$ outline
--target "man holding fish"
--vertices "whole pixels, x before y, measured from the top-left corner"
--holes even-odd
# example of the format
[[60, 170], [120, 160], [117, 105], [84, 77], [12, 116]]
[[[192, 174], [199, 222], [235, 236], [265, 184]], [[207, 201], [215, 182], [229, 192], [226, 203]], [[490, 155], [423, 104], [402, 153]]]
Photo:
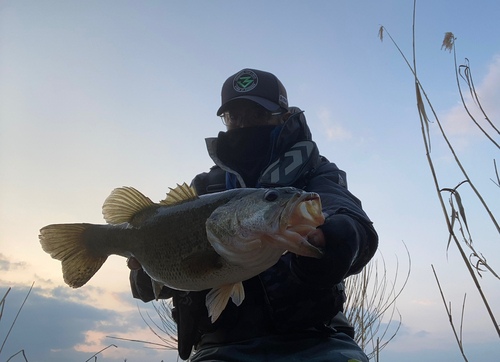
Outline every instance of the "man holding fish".
[[[207, 290], [182, 288], [163, 282], [166, 278], [156, 278], [133, 252], [119, 254], [129, 256], [130, 277], [133, 295], [147, 302], [156, 298], [173, 298], [173, 316], [177, 324], [179, 357], [195, 362], [206, 361], [369, 361], [353, 339], [354, 331], [342, 313], [345, 297], [343, 280], [350, 275], [359, 273], [374, 255], [378, 244], [378, 237], [359, 200], [347, 190], [346, 173], [318, 153], [302, 110], [289, 106], [285, 88], [274, 74], [254, 69], [244, 69], [227, 79], [222, 88], [222, 104], [217, 112], [228, 130], [206, 140], [208, 151], [215, 164], [208, 173], [198, 174], [190, 187], [196, 195], [225, 194], [226, 190], [251, 189], [265, 189], [262, 198], [267, 203], [283, 198], [281, 189], [307, 193], [298, 197], [286, 216], [287, 228], [282, 226], [278, 235], [268, 230], [250, 238], [259, 243], [257, 248], [245, 247], [245, 254], [218, 240], [225, 239], [219, 233], [237, 234], [244, 223], [265, 229], [259, 222], [271, 224], [270, 217], [263, 214], [260, 220], [228, 222], [224, 217], [246, 207], [245, 201], [238, 201], [237, 208], [214, 212], [206, 223], [208, 238], [216, 253], [214, 263], [206, 254], [192, 255], [185, 259], [205, 270], [227, 262], [233, 267], [253, 263], [254, 273], [242, 281]], [[262, 257], [274, 253], [273, 259], [263, 262]], [[127, 219], [118, 219], [116, 223], [131, 222]], [[256, 275], [257, 265], [263, 270]], [[321, 201], [322, 212], [317, 212]], [[273, 244], [270, 250], [263, 246]], [[263, 204], [256, 207], [262, 211]]]

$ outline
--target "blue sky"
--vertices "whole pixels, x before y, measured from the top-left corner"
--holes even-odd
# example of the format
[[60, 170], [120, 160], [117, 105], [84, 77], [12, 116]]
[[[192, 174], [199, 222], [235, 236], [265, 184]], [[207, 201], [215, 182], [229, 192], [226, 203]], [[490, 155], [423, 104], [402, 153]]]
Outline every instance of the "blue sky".
[[[107, 335], [156, 340], [139, 315], [128, 288], [128, 272], [123, 258], [111, 257], [93, 279], [78, 291], [64, 285], [59, 265], [40, 249], [37, 231], [46, 224], [69, 222], [103, 223], [101, 205], [114, 187], [133, 186], [154, 200], [160, 200], [175, 183], [187, 182], [212, 165], [203, 140], [225, 129], [215, 114], [220, 104], [220, 89], [225, 79], [246, 66], [275, 73], [286, 86], [290, 103], [303, 108], [321, 153], [347, 172], [350, 190], [361, 199], [380, 236], [380, 249], [392, 274], [399, 259], [400, 269], [407, 267], [403, 240], [412, 257], [412, 276], [397, 305], [403, 317], [403, 329], [381, 354], [381, 360], [435, 361], [460, 359], [430, 266], [435, 265], [448, 300], [452, 301], [454, 316], [458, 320], [463, 296], [467, 292], [464, 334], [465, 349], [470, 361], [488, 360], [500, 352], [499, 342], [454, 246], [446, 251], [447, 231], [426, 160], [417, 111], [412, 74], [387, 36], [382, 43], [376, 35], [381, 24], [386, 27], [408, 58], [412, 54], [412, 0], [356, 1], [143, 1], [0, 1], [0, 296], [12, 286], [0, 326], [1, 341], [32, 281], [36, 285], [1, 355], [4, 360], [23, 347], [30, 361], [83, 361], [112, 342], [118, 346], [99, 356], [99, 361], [175, 361], [176, 353], [144, 349], [142, 345], [106, 339]], [[460, 108], [452, 55], [440, 49], [445, 32], [452, 31], [456, 36], [458, 62], [468, 57], [483, 106], [497, 127], [500, 116], [500, 41], [498, 19], [500, 3], [484, 0], [474, 2], [443, 0], [417, 3], [416, 46], [418, 75], [459, 156], [496, 216], [500, 215], [497, 187], [489, 180], [494, 177], [493, 161], [500, 153], [473, 128]], [[461, 189], [476, 246], [494, 267], [499, 270], [499, 237], [467, 187]], [[431, 127], [432, 154], [442, 187], [454, 187], [463, 180], [433, 123]], [[486, 273], [481, 281], [495, 312], [500, 319], [498, 283]]]

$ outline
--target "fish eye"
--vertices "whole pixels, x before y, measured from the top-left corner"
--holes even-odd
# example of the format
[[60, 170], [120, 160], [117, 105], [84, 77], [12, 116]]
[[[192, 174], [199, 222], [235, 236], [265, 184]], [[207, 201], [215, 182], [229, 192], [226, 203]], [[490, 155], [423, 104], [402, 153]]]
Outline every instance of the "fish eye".
[[264, 199], [267, 201], [273, 202], [274, 201], [277, 199], [278, 199], [279, 194], [278, 193], [276, 190], [268, 190], [264, 195]]

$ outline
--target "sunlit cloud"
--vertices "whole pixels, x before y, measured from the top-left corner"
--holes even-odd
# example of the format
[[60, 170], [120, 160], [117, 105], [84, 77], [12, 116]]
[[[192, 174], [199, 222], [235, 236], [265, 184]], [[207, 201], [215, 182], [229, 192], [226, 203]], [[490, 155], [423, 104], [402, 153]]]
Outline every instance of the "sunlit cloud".
[[[110, 348], [101, 354], [111, 361], [122, 361], [126, 358], [133, 360], [138, 360], [146, 355], [151, 355], [153, 360], [160, 360], [162, 355], [155, 351], [145, 352], [143, 344], [118, 340], [108, 337], [113, 336], [129, 339], [157, 342], [159, 341], [149, 329], [147, 325], [140, 315], [137, 309], [123, 312], [117, 312], [111, 309], [100, 309], [74, 301], [61, 289], [53, 291], [35, 287], [29, 296], [11, 334], [9, 341], [6, 346], [5, 351], [9, 356], [21, 349], [25, 349], [28, 356], [37, 356], [40, 360], [63, 361], [72, 360], [66, 356], [77, 353], [84, 360], [111, 344], [115, 344], [119, 348]], [[26, 296], [28, 288], [15, 287], [10, 290], [5, 308], [5, 315], [0, 324], [0, 336], [4, 334], [17, 310]], [[144, 314], [150, 313], [154, 318], [155, 311], [151, 312], [151, 305], [147, 304], [140, 307]], [[82, 292], [79, 296], [86, 296]]]
[[139, 358], [144, 357], [144, 347], [159, 349], [156, 353], [161, 353], [162, 349], [164, 352], [172, 349], [158, 345], [162, 344], [160, 340], [152, 334], [148, 327], [143, 328], [138, 327], [132, 331], [122, 332], [114, 331], [110, 337], [110, 332], [105, 332], [98, 330], [92, 330], [85, 332], [85, 341], [74, 346], [74, 349], [79, 352], [92, 353], [102, 350], [111, 345], [115, 345], [119, 348], [114, 347], [110, 347], [102, 353], [105, 358], [114, 358], [118, 359], [122, 356], [127, 356], [128, 359]]
[[[500, 55], [496, 55], [493, 59], [489, 67], [488, 73], [481, 81], [479, 85], [475, 84], [475, 89], [482, 107], [490, 120], [494, 123], [500, 116], [500, 102], [497, 101], [500, 99]], [[468, 115], [461, 102], [446, 112], [442, 117], [444, 127], [446, 132], [451, 135], [462, 136], [478, 135], [482, 133]], [[486, 120], [479, 108], [474, 102], [467, 88], [465, 86], [462, 91], [468, 110], [483, 129], [491, 134], [491, 127]], [[474, 64], [470, 66], [474, 75]]]
[[13, 262], [9, 260], [6, 256], [0, 253], [0, 270], [3, 271], [22, 269], [26, 268], [27, 263], [23, 262]]
[[90, 353], [98, 351], [103, 349], [112, 343], [105, 344], [104, 341], [106, 338], [106, 333], [101, 332], [92, 330], [85, 332], [85, 340], [83, 343], [77, 344], [74, 348], [76, 351]]
[[35, 284], [39, 287], [52, 288], [56, 285], [55, 284], [53, 280], [44, 278], [37, 274], [34, 274], [34, 276]]
[[328, 140], [331, 141], [339, 141], [348, 139], [352, 138], [351, 132], [345, 128], [338, 122], [333, 121], [331, 116], [331, 112], [326, 108], [322, 110], [317, 114], [318, 119], [320, 120]]
[[415, 304], [423, 306], [429, 306], [434, 304], [433, 300], [425, 299], [423, 300], [414, 300], [413, 299], [412, 304]]

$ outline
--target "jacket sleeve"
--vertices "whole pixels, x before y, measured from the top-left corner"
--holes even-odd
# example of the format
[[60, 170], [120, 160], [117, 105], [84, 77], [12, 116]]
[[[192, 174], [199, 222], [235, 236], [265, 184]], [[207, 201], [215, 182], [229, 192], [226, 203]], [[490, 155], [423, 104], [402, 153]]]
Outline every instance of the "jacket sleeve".
[[298, 256], [293, 257], [291, 263], [292, 272], [304, 282], [321, 287], [330, 287], [337, 284], [350, 275], [359, 273], [374, 255], [378, 245], [378, 236], [369, 218], [362, 209], [361, 202], [352, 194], [348, 191], [345, 172], [338, 169], [336, 165], [328, 161], [323, 157], [316, 171], [310, 180], [305, 190], [320, 194], [325, 219], [325, 223], [319, 227], [323, 231], [326, 240], [325, 255], [321, 260]]
[[[133, 298], [140, 299], [144, 302], [148, 302], [155, 299], [151, 278], [141, 269], [137, 270], [132, 270], [129, 277]], [[171, 288], [164, 286], [161, 291], [159, 295], [159, 299], [167, 299], [173, 296], [174, 292]]]

